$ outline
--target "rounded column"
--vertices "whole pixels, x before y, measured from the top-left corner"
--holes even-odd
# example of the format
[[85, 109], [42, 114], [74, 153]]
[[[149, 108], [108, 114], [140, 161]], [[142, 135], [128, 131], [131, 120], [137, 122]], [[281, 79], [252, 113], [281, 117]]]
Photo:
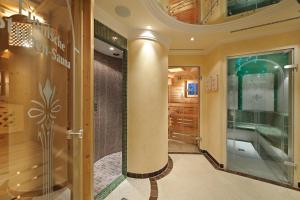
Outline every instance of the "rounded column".
[[167, 45], [162, 43], [159, 36], [150, 31], [139, 31], [129, 43], [128, 56], [128, 162], [127, 160], [129, 174], [142, 175], [146, 176], [152, 173], [156, 173], [163, 169], [167, 164], [168, 160], [168, 50]]

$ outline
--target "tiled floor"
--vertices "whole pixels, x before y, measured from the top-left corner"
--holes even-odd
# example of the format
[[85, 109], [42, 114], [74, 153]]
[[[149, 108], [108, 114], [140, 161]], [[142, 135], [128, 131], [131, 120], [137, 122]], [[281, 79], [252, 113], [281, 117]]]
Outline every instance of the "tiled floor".
[[127, 178], [126, 180], [122, 182], [120, 186], [111, 193], [105, 200], [124, 200], [122, 199], [131, 200], [149, 200], [150, 190], [150, 183], [149, 179], [139, 179]]
[[199, 153], [199, 150], [197, 146], [193, 144], [189, 144], [181, 142], [175, 140], [171, 140], [169, 138], [169, 150], [170, 154], [172, 152], [180, 153], [178, 152], [187, 153]]
[[[255, 180], [221, 171], [215, 169], [206, 159], [203, 155], [172, 154], [171, 157], [174, 164], [173, 169], [170, 174], [162, 179], [158, 180], [158, 199], [161, 200], [239, 200], [300, 200], [300, 192]], [[127, 179], [114, 191], [108, 196], [107, 200], [120, 200], [124, 197], [129, 200], [148, 200], [150, 192], [150, 184], [148, 179], [141, 180]]]
[[121, 151], [116, 153], [112, 154], [106, 156], [94, 163], [94, 195], [98, 194], [102, 190], [108, 185], [122, 174], [122, 155]]

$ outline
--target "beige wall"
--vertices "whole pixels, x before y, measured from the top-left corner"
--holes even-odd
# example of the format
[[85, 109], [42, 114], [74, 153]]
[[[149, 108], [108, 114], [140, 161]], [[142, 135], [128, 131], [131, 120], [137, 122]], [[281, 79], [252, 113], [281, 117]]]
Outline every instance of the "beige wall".
[[202, 66], [204, 63], [204, 56], [200, 55], [169, 55], [169, 66]]
[[168, 158], [168, 91], [168, 73], [167, 69], [168, 63], [168, 53], [165, 47], [156, 42], [148, 40], [139, 39], [129, 42], [128, 69], [128, 171], [134, 173], [148, 173], [156, 171], [162, 168], [167, 164]]
[[[300, 56], [298, 48], [300, 47], [300, 31], [295, 31], [293, 32], [258, 38], [221, 45], [205, 56], [199, 56], [199, 65], [201, 62], [201, 74], [205, 77], [215, 74], [219, 75], [219, 88], [218, 92], [206, 93], [202, 93], [201, 100], [201, 120], [200, 124], [201, 138], [202, 136], [201, 148], [207, 150], [216, 159], [221, 163], [226, 164], [226, 104], [227, 98], [226, 93], [227, 89], [226, 86], [227, 78], [226, 74], [227, 62], [227, 56], [246, 54], [267, 51], [292, 47], [296, 47], [296, 63], [299, 63], [299, 58]], [[295, 157], [298, 167], [300, 164], [300, 126], [299, 122], [300, 118], [300, 76], [299, 72], [295, 72], [295, 109], [294, 107], [295, 118], [294, 122], [295, 128]], [[174, 56], [169, 56], [169, 63], [173, 65], [186, 65], [191, 62], [189, 57], [179, 56], [181, 58], [174, 58]], [[297, 181], [300, 181], [300, 169], [298, 168], [296, 172]], [[192, 62], [197, 62], [194, 59]]]

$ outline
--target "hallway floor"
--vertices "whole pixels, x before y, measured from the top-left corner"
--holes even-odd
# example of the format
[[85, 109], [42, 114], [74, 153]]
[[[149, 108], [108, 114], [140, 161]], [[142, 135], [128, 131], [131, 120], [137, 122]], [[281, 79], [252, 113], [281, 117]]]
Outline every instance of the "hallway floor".
[[[158, 200], [165, 200], [237, 200], [300, 200], [300, 192], [255, 180], [243, 177], [214, 169], [213, 167], [206, 159], [203, 155], [175, 154], [170, 154], [174, 164], [173, 169], [169, 175], [158, 181]], [[130, 200], [148, 200], [150, 193], [150, 183], [149, 179], [143, 179], [141, 180], [128, 178], [105, 199], [110, 200], [120, 200], [123, 198]]]
[[171, 152], [180, 153], [178, 152], [183, 153], [199, 153], [199, 147], [198, 149], [197, 145], [191, 144], [186, 143], [174, 140], [169, 139], [168, 142], [168, 151]]

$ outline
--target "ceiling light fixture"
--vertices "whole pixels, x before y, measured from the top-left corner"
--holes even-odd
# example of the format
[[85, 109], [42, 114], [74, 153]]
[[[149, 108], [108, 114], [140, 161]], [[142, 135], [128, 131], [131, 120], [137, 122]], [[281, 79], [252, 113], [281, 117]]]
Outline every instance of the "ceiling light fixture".
[[192, 38], [191, 36], [190, 41], [194, 41], [195, 40], [193, 36]]
[[112, 47], [109, 48], [110, 51], [114, 51], [114, 48]]
[[156, 37], [155, 36], [151, 31], [144, 31], [141, 35], [140, 33], [140, 38], [146, 39], [155, 40]]
[[168, 71], [172, 73], [180, 72], [185, 71], [181, 68], [169, 68]]

